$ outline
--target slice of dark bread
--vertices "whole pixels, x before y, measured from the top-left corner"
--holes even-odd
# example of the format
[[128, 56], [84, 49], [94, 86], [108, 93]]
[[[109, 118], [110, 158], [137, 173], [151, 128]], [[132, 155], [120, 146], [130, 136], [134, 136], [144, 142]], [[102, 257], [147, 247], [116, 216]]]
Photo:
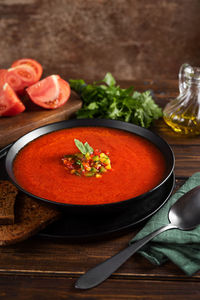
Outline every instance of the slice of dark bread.
[[14, 224], [14, 217], [15, 219], [14, 212], [14, 208], [16, 196], [18, 194], [18, 190], [17, 189], [13, 184], [6, 180], [0, 180], [0, 224]]
[[44, 203], [38, 200], [36, 200], [20, 192], [16, 198], [15, 209], [15, 223], [11, 225], [0, 225], [0, 246], [13, 244], [26, 239], [31, 236], [35, 234], [46, 227], [47, 225], [56, 220], [61, 216], [61, 212], [58, 211], [53, 207], [47, 203]]

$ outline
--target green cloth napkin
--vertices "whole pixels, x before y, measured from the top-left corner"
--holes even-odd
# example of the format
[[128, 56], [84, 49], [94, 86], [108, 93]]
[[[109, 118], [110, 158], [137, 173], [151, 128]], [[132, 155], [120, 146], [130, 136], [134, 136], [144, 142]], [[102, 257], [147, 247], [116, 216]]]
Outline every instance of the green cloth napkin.
[[[183, 231], [175, 229], [172, 229], [162, 233], [156, 237], [148, 243], [142, 248], [138, 251], [151, 262], [155, 264], [160, 265], [165, 262], [169, 259], [175, 264], [181, 268], [187, 275], [192, 275], [200, 269], [200, 225], [197, 228], [190, 231]], [[131, 243], [142, 238], [160, 227], [169, 223], [168, 216], [168, 212], [171, 206], [184, 194], [188, 191], [197, 186], [200, 185], [200, 172], [193, 174], [185, 183], [168, 201], [146, 224], [142, 230], [129, 242]]]

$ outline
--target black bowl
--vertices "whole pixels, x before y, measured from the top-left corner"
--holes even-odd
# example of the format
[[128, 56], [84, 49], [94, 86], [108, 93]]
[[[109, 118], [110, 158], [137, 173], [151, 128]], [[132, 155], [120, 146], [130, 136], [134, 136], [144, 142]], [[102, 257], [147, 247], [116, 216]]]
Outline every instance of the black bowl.
[[[78, 120], [74, 119], [72, 120], [64, 121], [51, 124], [38, 128], [26, 134], [17, 140], [11, 147], [8, 152], [6, 157], [5, 164], [6, 170], [8, 175], [11, 180], [17, 187], [19, 189], [30, 196], [43, 201], [50, 203], [63, 210], [67, 209], [68, 211], [70, 210], [82, 213], [83, 212], [113, 212], [116, 210], [126, 209], [134, 202], [137, 211], [140, 211], [146, 204], [148, 207], [148, 203], [155, 195], [156, 197], [172, 173], [174, 168], [174, 161], [175, 163], [173, 152], [167, 142], [157, 135], [151, 131], [135, 125], [128, 123], [120, 121], [99, 119], [84, 119]], [[92, 126], [112, 128], [118, 129], [135, 134], [142, 137], [151, 142], [161, 151], [164, 156], [166, 163], [166, 170], [165, 175], [162, 181], [156, 186], [151, 190], [139, 196], [129, 199], [125, 199], [121, 201], [113, 203], [96, 205], [76, 205], [60, 203], [51, 201], [37, 196], [30, 193], [21, 187], [18, 183], [14, 175], [13, 170], [13, 163], [18, 152], [25, 146], [30, 142], [39, 137], [48, 133], [59, 130], [67, 128], [82, 127], [86, 127], [88, 126]]]

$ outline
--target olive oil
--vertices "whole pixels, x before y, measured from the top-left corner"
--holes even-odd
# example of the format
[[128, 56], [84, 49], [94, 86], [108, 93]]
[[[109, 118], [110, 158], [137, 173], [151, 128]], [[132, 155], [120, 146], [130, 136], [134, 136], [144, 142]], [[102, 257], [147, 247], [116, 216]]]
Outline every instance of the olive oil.
[[192, 136], [200, 134], [200, 68], [192, 67], [187, 64], [181, 66], [179, 74], [179, 88], [180, 92], [179, 96], [175, 99], [168, 103], [164, 109], [163, 114], [164, 121], [177, 133], [181, 135]]
[[[184, 135], [192, 136], [200, 134], [200, 124], [199, 126], [197, 119], [196, 121], [196, 117], [192, 116], [193, 115], [189, 116], [181, 115], [177, 117], [177, 115], [176, 114], [172, 114], [170, 117], [164, 116], [164, 119], [167, 124], [168, 125], [177, 133]], [[181, 119], [185, 121], [182, 122], [178, 121]]]

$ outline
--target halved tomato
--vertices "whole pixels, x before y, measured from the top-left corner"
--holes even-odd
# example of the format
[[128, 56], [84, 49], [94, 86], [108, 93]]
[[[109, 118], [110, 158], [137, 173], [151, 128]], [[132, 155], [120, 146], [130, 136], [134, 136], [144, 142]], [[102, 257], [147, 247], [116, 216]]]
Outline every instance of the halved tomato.
[[31, 100], [36, 104], [42, 107], [49, 109], [54, 109], [59, 107], [66, 103], [70, 96], [71, 91], [68, 83], [62, 79], [61, 79], [59, 75], [51, 75], [31, 86], [26, 89], [27, 92]]
[[58, 79], [58, 80], [60, 87], [60, 91], [58, 99], [59, 105], [59, 107], [66, 103], [70, 96], [71, 92], [70, 86], [69, 83], [61, 78]]
[[40, 63], [33, 59], [27, 58], [22, 58], [24, 59], [20, 59], [14, 62], [11, 67], [15, 67], [21, 65], [27, 65], [31, 67], [35, 70], [36, 76], [35, 81], [36, 83], [39, 79], [40, 80], [43, 70], [43, 69]]
[[7, 73], [7, 69], [0, 69], [0, 87], [4, 87], [3, 86], [5, 83], [5, 74]]
[[23, 104], [17, 96], [13, 89], [10, 87], [8, 83], [5, 83], [0, 89], [0, 116], [14, 116], [20, 113], [25, 110], [25, 106]]
[[29, 66], [25, 65], [21, 65], [21, 66], [14, 67], [7, 70], [1, 74], [0, 73], [1, 79], [1, 83], [3, 84], [7, 83], [17, 92], [24, 90], [24, 88], [25, 88], [35, 83], [35, 73], [34, 69]]

